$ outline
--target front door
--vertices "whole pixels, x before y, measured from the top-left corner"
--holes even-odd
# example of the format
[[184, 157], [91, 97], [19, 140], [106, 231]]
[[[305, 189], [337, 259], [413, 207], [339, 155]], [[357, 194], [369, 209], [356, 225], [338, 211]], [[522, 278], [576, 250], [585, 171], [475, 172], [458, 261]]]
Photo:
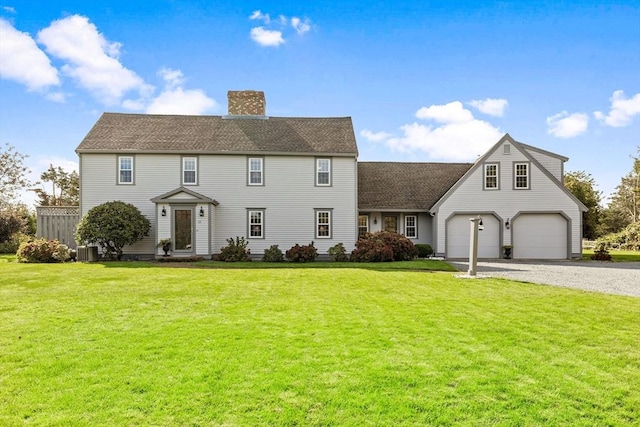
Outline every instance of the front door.
[[398, 217], [396, 216], [384, 216], [384, 231], [395, 233], [399, 232], [398, 231]]
[[178, 252], [189, 253], [193, 252], [193, 209], [189, 208], [178, 208], [174, 210], [174, 251]]

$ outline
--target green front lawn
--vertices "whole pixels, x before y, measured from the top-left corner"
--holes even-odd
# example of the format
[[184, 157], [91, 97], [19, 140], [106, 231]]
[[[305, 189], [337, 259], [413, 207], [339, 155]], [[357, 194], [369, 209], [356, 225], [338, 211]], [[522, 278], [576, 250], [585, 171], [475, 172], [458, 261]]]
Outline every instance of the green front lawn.
[[[612, 257], [612, 262], [640, 262], [640, 251], [611, 250], [610, 249], [609, 253]], [[594, 253], [593, 249], [584, 249], [582, 259], [591, 261], [591, 257]]]
[[449, 272], [375, 270], [364, 268], [259, 268], [243, 269], [169, 268], [147, 263], [118, 263], [33, 265], [18, 264], [6, 257], [0, 259], [0, 425], [214, 425], [237, 426], [276, 425], [509, 425], [632, 425], [640, 422], [640, 299], [491, 279], [461, 279]]

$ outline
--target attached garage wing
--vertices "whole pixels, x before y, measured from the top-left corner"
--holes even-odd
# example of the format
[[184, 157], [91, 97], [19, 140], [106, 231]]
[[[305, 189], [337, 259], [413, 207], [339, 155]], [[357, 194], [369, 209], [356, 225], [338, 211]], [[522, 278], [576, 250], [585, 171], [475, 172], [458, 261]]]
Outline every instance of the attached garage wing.
[[569, 226], [568, 220], [562, 215], [558, 213], [525, 213], [519, 215], [513, 219], [512, 224], [513, 258], [522, 259], [566, 259], [570, 257], [568, 252]]
[[498, 219], [492, 215], [464, 214], [458, 214], [449, 219], [446, 226], [446, 243], [447, 247], [446, 254], [447, 258], [469, 258], [470, 232], [470, 218], [482, 216], [484, 231], [479, 231], [478, 240], [478, 258], [500, 258], [500, 223]]

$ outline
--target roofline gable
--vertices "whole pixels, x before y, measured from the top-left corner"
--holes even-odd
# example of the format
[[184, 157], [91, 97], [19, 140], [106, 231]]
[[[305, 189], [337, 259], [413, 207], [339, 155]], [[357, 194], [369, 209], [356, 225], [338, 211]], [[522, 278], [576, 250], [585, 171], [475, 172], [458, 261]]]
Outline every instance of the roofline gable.
[[173, 190], [151, 199], [152, 202], [156, 203], [174, 203], [179, 200], [171, 199], [169, 198], [180, 193], [185, 193], [191, 195], [196, 201], [204, 203], [209, 203], [216, 206], [220, 203], [215, 200], [194, 191], [184, 187], [184, 185]]

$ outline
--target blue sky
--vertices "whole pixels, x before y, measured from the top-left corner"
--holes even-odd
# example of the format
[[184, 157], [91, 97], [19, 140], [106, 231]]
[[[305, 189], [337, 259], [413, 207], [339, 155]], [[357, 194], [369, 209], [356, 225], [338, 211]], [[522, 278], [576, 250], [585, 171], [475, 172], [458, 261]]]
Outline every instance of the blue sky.
[[640, 1], [464, 1], [324, 1], [286, 2], [156, 0], [152, 1], [0, 1], [0, 144], [8, 143], [30, 156], [27, 162], [36, 176], [51, 163], [69, 169], [77, 167], [76, 147], [103, 111], [225, 115], [227, 90], [255, 89], [266, 92], [268, 116], [352, 116], [362, 160], [429, 161], [473, 161], [507, 132], [517, 140], [570, 157], [566, 171], [584, 170], [592, 175], [605, 196], [612, 192], [622, 176], [629, 172], [640, 141]]

